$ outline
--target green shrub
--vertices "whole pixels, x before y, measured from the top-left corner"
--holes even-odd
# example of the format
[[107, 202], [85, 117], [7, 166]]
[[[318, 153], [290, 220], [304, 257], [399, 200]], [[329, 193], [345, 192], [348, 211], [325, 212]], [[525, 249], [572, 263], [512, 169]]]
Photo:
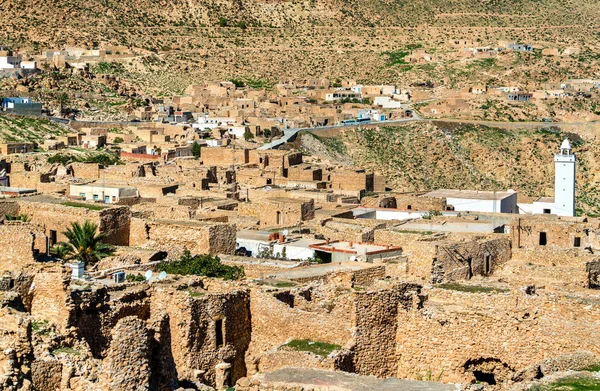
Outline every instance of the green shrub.
[[146, 279], [144, 275], [136, 274], [127, 274], [126, 277], [126, 281], [129, 282], [142, 282], [146, 281]]
[[197, 159], [200, 157], [201, 151], [201, 146], [197, 141], [194, 141], [193, 145], [192, 143], [192, 150], [191, 150], [194, 157]]
[[244, 277], [244, 272], [243, 268], [235, 266], [230, 266], [222, 264], [219, 257], [213, 256], [206, 254], [192, 256], [188, 249], [178, 261], [163, 261], [160, 265], [160, 270], [169, 274], [188, 275], [194, 275], [221, 278], [227, 280], [236, 280]]
[[15, 221], [28, 222], [31, 220], [30, 219], [27, 214], [23, 214], [17, 215], [6, 214], [5, 216], [5, 220], [10, 221]]
[[336, 350], [342, 349], [340, 345], [331, 344], [322, 342], [307, 340], [293, 340], [283, 346], [286, 346], [299, 351], [304, 351], [313, 353], [325, 358], [331, 353]]
[[244, 138], [247, 142], [248, 141], [254, 138], [254, 136], [250, 131], [249, 129], [246, 129], [244, 133]]

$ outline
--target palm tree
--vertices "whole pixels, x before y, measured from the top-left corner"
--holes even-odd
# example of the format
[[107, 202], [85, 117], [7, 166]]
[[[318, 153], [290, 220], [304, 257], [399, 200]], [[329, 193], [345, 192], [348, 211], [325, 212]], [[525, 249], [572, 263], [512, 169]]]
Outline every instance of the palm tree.
[[67, 237], [68, 241], [66, 245], [70, 246], [69, 251], [70, 258], [73, 258], [85, 263], [87, 265], [91, 265], [103, 258], [112, 255], [115, 250], [113, 246], [104, 242], [106, 235], [103, 233], [96, 233], [98, 226], [86, 220], [83, 226], [77, 222], [73, 222], [70, 227], [63, 234]]
[[69, 102], [69, 98], [68, 94], [63, 92], [64, 93], [60, 93], [56, 98], [59, 105], [59, 109], [61, 117], [65, 112], [65, 107], [68, 103]]
[[50, 248], [50, 254], [56, 258], [64, 260], [68, 259], [72, 252], [72, 248], [69, 244], [65, 243], [58, 243], [56, 244]]

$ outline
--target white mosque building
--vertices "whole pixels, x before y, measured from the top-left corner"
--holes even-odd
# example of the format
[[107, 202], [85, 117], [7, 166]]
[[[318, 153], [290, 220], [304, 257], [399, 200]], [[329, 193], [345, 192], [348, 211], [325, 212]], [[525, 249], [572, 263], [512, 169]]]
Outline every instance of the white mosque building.
[[575, 195], [576, 173], [576, 156], [571, 151], [571, 146], [569, 140], [565, 139], [562, 143], [560, 149], [560, 153], [554, 155], [555, 171], [555, 193], [554, 197], [542, 197], [530, 204], [525, 204], [519, 203], [518, 205], [520, 212], [535, 214], [552, 214], [560, 216], [575, 216]]

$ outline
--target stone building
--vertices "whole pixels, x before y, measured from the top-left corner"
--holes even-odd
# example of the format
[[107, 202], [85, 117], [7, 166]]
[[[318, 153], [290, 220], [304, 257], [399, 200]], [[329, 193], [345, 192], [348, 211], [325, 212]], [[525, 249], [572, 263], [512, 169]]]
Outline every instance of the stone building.
[[166, 251], [173, 255], [180, 254], [186, 249], [193, 254], [233, 254], [235, 250], [236, 230], [235, 225], [223, 223], [203, 222], [199, 221], [163, 220], [156, 219], [148, 220], [133, 218], [131, 222], [130, 245]]
[[314, 218], [314, 200], [301, 200], [289, 198], [268, 198], [252, 203], [240, 203], [237, 208], [241, 216], [255, 216], [259, 218], [261, 226], [291, 226], [298, 225], [300, 222], [310, 220]]

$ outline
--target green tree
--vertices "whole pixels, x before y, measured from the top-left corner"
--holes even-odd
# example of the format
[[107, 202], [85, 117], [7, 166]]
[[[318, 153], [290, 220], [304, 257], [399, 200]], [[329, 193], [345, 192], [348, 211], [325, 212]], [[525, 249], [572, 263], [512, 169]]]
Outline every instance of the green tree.
[[247, 142], [248, 141], [254, 138], [254, 136], [248, 128], [247, 127], [244, 133], [244, 138]]
[[69, 97], [67, 93], [63, 92], [58, 95], [56, 99], [57, 99], [57, 103], [59, 104], [59, 111], [61, 116], [64, 114], [69, 101]]
[[221, 278], [227, 280], [236, 280], [244, 277], [244, 272], [243, 268], [235, 266], [230, 266], [222, 264], [219, 257], [213, 256], [206, 254], [192, 256], [189, 250], [186, 250], [180, 259], [175, 261], [163, 261], [160, 265], [160, 270], [170, 274], [187, 275], [194, 275]]
[[197, 160], [200, 156], [201, 152], [201, 145], [196, 141], [194, 141], [192, 145], [192, 153], [193, 155]]
[[227, 27], [228, 23], [227, 19], [223, 17], [220, 17], [218, 23], [220, 27]]
[[125, 140], [121, 137], [117, 137], [112, 141], [116, 144], [125, 142], [123, 141]]
[[68, 243], [60, 243], [70, 247], [66, 257], [78, 260], [88, 265], [94, 264], [103, 258], [112, 255], [115, 250], [113, 246], [104, 242], [106, 235], [103, 233], [96, 233], [98, 226], [88, 220], [82, 225], [77, 222], [73, 222], [70, 227], [63, 234], [68, 238]]

